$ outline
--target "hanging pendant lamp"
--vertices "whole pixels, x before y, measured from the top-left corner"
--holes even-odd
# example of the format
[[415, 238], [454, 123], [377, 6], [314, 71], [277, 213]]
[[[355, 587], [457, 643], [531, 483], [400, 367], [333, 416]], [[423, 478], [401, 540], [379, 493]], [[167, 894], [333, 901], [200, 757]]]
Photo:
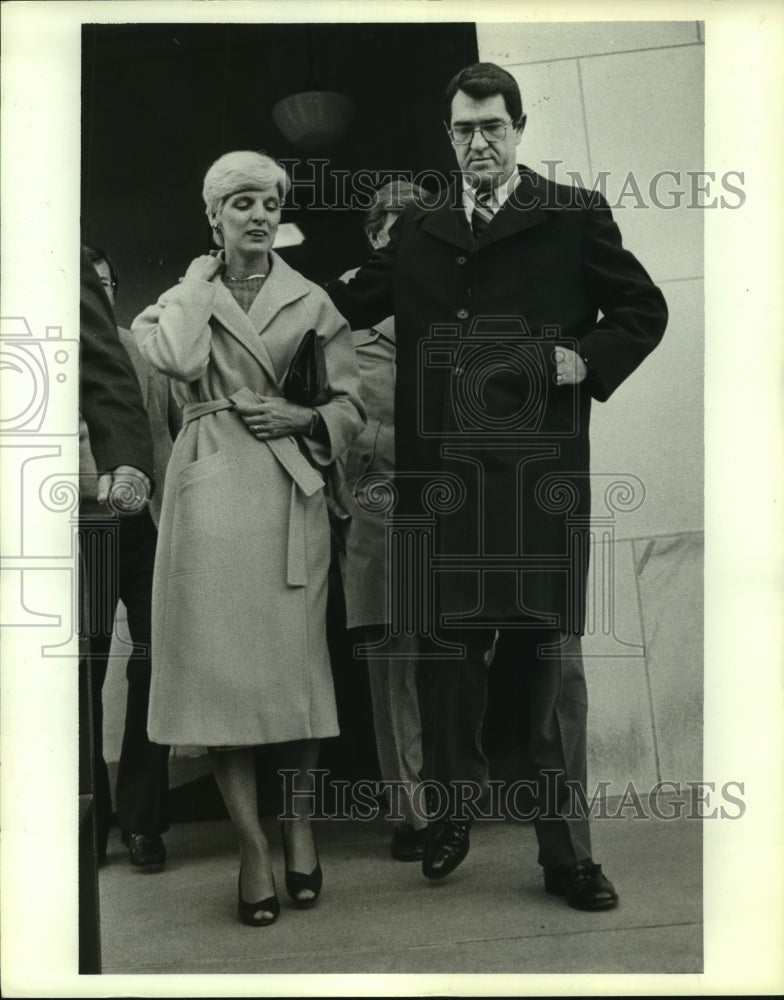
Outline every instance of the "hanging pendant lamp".
[[311, 28], [307, 25], [308, 80], [304, 90], [283, 98], [272, 109], [273, 120], [282, 134], [292, 145], [309, 152], [324, 150], [336, 144], [345, 134], [354, 116], [355, 105], [351, 97], [342, 93], [321, 89], [315, 80], [313, 72], [314, 60]]

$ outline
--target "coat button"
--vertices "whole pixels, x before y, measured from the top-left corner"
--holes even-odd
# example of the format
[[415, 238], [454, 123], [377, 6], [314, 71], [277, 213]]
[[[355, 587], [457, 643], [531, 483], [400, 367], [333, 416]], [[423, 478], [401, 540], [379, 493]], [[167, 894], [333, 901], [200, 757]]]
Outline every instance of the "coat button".
[[459, 265], [464, 265], [467, 261], [467, 257], [466, 257], [462, 255], [456, 258], [456, 263]]
[[465, 370], [462, 366], [456, 366], [453, 370], [454, 376], [459, 377], [463, 375]]
[[468, 309], [462, 308], [458, 310], [457, 309], [456, 314], [457, 318], [462, 319], [467, 319], [469, 315]]

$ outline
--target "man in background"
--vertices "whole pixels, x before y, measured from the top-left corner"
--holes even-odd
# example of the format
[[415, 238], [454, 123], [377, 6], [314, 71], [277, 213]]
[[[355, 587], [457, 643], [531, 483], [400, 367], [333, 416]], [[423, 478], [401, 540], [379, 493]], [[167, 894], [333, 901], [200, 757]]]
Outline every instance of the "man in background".
[[[394, 424], [395, 356], [395, 319], [390, 315], [367, 329], [352, 331], [360, 372], [362, 397], [369, 417], [365, 429], [335, 464], [336, 498], [350, 519], [344, 521], [339, 556], [346, 611], [346, 628], [353, 631], [356, 646], [369, 646], [367, 663], [376, 746], [382, 780], [391, 783], [388, 793], [390, 809], [403, 816], [394, 829], [390, 853], [398, 861], [422, 861], [427, 823], [414, 804], [414, 791], [422, 776], [422, 730], [417, 691], [416, 638], [400, 634], [384, 643], [383, 653], [374, 653], [371, 647], [380, 645], [389, 627], [389, 610], [385, 514], [367, 502], [369, 483], [391, 482], [395, 459]], [[413, 198], [426, 198], [426, 191], [403, 181], [389, 183], [378, 190], [364, 220], [365, 235], [372, 250], [387, 246], [390, 228]], [[356, 273], [356, 269], [343, 275], [346, 282]]]

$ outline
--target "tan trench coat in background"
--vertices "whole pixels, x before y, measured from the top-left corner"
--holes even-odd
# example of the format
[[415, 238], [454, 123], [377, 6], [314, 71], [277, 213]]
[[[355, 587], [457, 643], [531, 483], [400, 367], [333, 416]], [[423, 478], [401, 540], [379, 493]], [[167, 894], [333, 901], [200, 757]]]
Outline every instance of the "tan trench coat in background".
[[367, 501], [370, 484], [393, 480], [395, 457], [394, 426], [395, 356], [394, 318], [390, 317], [368, 329], [352, 331], [360, 373], [362, 395], [367, 411], [367, 426], [337, 461], [334, 485], [340, 504], [350, 516], [343, 531], [344, 550], [339, 553], [344, 591], [347, 629], [383, 624], [389, 621], [387, 534], [386, 513]]
[[[174, 394], [182, 405], [185, 424], [174, 445], [167, 477], [153, 589], [152, 656], [153, 669], [148, 726], [151, 740], [167, 744], [245, 745], [334, 736], [338, 729], [325, 626], [330, 539], [322, 476], [313, 466], [328, 466], [360, 432], [365, 420], [350, 329], [324, 293], [273, 253], [271, 272], [247, 315], [218, 277], [210, 281], [186, 277], [134, 320], [133, 329], [140, 349], [150, 363], [176, 381]], [[307, 460], [292, 437], [261, 443], [247, 430], [228, 398], [238, 393], [282, 396], [280, 385], [304, 332], [314, 327], [323, 341], [332, 396], [319, 410], [329, 433], [329, 445], [303, 437], [313, 463]]]

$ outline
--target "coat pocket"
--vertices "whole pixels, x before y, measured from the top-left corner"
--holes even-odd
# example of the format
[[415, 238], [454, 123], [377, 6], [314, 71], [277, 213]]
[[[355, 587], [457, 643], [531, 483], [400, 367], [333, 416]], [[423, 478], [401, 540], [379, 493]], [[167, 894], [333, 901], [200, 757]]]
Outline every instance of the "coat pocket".
[[242, 499], [229, 481], [225, 459], [219, 451], [185, 466], [177, 475], [177, 489], [172, 517], [169, 575], [188, 573], [208, 574], [231, 566], [243, 544], [237, 535], [243, 536], [248, 528], [240, 522]]
[[201, 479], [224, 473], [226, 468], [224, 458], [220, 450], [189, 463], [180, 470], [177, 479], [177, 487], [178, 491], [196, 482]]

